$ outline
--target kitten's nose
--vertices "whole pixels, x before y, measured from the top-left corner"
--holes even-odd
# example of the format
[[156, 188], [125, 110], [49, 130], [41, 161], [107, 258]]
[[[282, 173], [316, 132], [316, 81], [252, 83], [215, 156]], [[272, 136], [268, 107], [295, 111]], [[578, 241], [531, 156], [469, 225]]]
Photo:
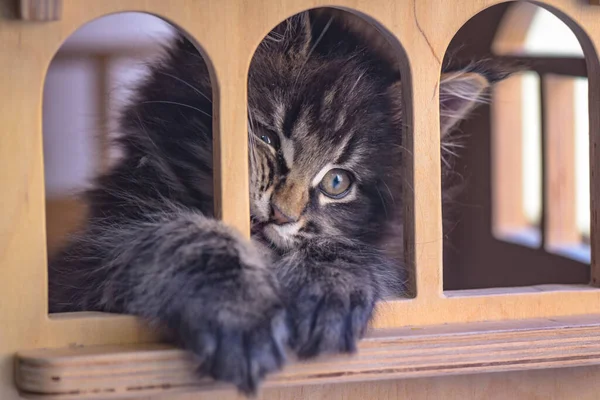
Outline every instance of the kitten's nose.
[[284, 213], [274, 204], [272, 204], [272, 219], [275, 224], [279, 225], [283, 225], [288, 223], [295, 222], [295, 219], [289, 216]]

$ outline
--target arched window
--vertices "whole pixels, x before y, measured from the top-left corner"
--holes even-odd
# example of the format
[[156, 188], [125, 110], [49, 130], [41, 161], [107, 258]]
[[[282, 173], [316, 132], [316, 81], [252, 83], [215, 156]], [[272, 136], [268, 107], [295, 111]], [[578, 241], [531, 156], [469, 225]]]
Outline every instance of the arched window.
[[[521, 2], [511, 4], [502, 20], [492, 45], [494, 55], [509, 57], [521, 57], [527, 71], [514, 78], [520, 81], [522, 165], [522, 207], [512, 212], [523, 212], [526, 226], [502, 226], [505, 221], [497, 220], [494, 227], [498, 236], [518, 240], [519, 234], [529, 232], [530, 244], [538, 246], [543, 242], [545, 249], [588, 263], [590, 259], [589, 239], [590, 235], [590, 191], [588, 95], [587, 72], [583, 66], [584, 54], [578, 39], [568, 26], [548, 10], [529, 3]], [[506, 131], [499, 127], [493, 136], [509, 137], [513, 143], [520, 139], [512, 136], [519, 133]], [[497, 119], [508, 118], [501, 104], [495, 107]], [[499, 156], [495, 162], [496, 169], [503, 169], [506, 160]], [[500, 203], [503, 189], [496, 185], [498, 197], [495, 203]], [[534, 65], [544, 63], [543, 72]], [[499, 138], [498, 143], [508, 143]], [[506, 89], [499, 87], [500, 92]]]
[[[590, 244], [590, 181], [588, 95], [587, 69], [582, 47], [572, 30], [556, 16], [546, 9], [527, 2], [513, 2], [492, 7], [472, 19], [457, 34], [449, 48], [449, 63], [455, 58], [467, 62], [471, 59], [488, 59], [493, 65], [518, 71], [507, 79], [496, 84], [491, 92], [489, 109], [483, 108], [460, 128], [468, 135], [457, 169], [468, 184], [459, 201], [460, 215], [458, 225], [448, 232], [444, 280], [448, 289], [458, 289], [589, 282]], [[481, 34], [482, 30], [489, 30], [489, 34]]]
[[148, 61], [162, 53], [161, 44], [175, 33], [173, 27], [163, 20], [150, 14], [129, 12], [113, 14], [91, 21], [74, 32], [63, 44], [53, 58], [48, 69], [44, 86], [43, 120], [47, 242], [49, 256], [58, 250], [64, 242], [66, 235], [79, 225], [85, 212], [85, 205], [74, 197], [97, 175], [112, 164], [119, 154], [117, 148], [108, 144], [117, 134], [116, 121], [118, 113], [136, 82], [143, 77]]

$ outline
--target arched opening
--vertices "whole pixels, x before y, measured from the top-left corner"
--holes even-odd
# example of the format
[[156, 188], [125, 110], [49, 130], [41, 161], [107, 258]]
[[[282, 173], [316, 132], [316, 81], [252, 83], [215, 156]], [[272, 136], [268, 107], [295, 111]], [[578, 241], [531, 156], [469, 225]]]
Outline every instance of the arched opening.
[[[251, 211], [254, 229], [276, 247], [285, 247], [291, 243], [316, 240], [320, 237], [338, 238], [372, 246], [385, 252], [406, 275], [403, 280], [410, 283], [391, 295], [414, 296], [412, 251], [404, 248], [408, 215], [407, 202], [411, 202], [412, 178], [411, 142], [407, 126], [406, 95], [402, 89], [402, 83], [408, 86], [409, 78], [406, 58], [397, 44], [392, 44], [378, 27], [357, 14], [335, 8], [317, 8], [295, 15], [274, 28], [265, 38], [255, 52], [249, 71], [248, 102], [251, 156]], [[291, 224], [277, 224], [278, 219], [287, 218]], [[343, 186], [339, 194], [336, 187], [341, 181]]]
[[587, 284], [590, 280], [590, 186], [588, 91], [586, 60], [581, 45], [569, 27], [550, 11], [530, 3], [510, 2], [489, 8], [468, 21], [455, 36], [448, 49], [445, 62], [460, 66], [475, 60], [485, 60], [485, 67], [511, 70], [511, 76], [495, 85], [490, 93], [489, 104], [481, 107], [474, 117], [459, 126], [465, 137], [456, 157], [451, 157], [457, 173], [455, 181], [464, 183], [461, 193], [444, 207], [444, 216], [452, 216], [453, 222], [446, 227], [445, 242], [444, 289], [449, 290], [553, 284]]
[[[211, 152], [210, 139], [205, 143], [187, 142], [193, 129], [207, 130], [207, 137], [211, 138], [211, 85], [207, 65], [200, 52], [169, 23], [150, 14], [135, 12], [125, 12], [104, 16], [82, 26], [65, 41], [55, 55], [47, 72], [43, 94], [43, 128], [47, 242], [49, 263], [69, 246], [75, 236], [86, 228], [90, 214], [87, 190], [101, 184], [98, 179], [111, 171], [126, 169], [132, 158], [123, 157], [139, 148], [150, 144], [169, 154], [169, 165], [164, 165], [163, 174], [175, 174], [176, 178], [159, 177], [147, 184], [156, 188], [163, 179], [184, 180], [191, 185], [206, 185], [212, 188], [212, 181], [192, 172], [188, 164], [197, 145], [207, 152], [207, 164], [211, 165]], [[188, 62], [159, 68], [160, 62], [173, 49], [187, 53]], [[143, 187], [143, 174], [129, 176], [132, 195]], [[60, 274], [50, 268], [50, 296], [53, 296], [52, 283]], [[132, 169], [141, 168], [154, 161], [143, 158]], [[147, 136], [147, 143], [138, 140], [140, 136]], [[160, 76], [151, 83], [149, 77], [153, 75]], [[160, 174], [161, 168], [155, 169]]]

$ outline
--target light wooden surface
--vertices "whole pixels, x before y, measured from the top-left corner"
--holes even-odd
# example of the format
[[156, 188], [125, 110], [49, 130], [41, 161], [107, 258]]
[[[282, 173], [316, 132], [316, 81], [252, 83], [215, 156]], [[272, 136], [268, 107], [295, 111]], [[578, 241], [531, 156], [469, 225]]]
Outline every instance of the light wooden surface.
[[547, 181], [545, 194], [547, 207], [546, 214], [545, 235], [545, 242], [550, 248], [578, 244], [582, 241], [577, 228], [576, 208], [575, 135], [575, 82], [573, 78], [553, 75], [546, 75], [543, 80], [545, 95], [545, 143], [546, 177]]
[[518, 55], [523, 53], [525, 43], [530, 26], [536, 13], [540, 9], [537, 5], [527, 2], [519, 2], [511, 5], [502, 19], [502, 21], [496, 33], [492, 47], [492, 53], [499, 55]]
[[[414, 191], [407, 195], [408, 208], [415, 214], [409, 216], [407, 247], [415, 262], [416, 299], [392, 301], [378, 306], [375, 326], [379, 328], [492, 320], [497, 321], [599, 313], [600, 309], [600, 290], [577, 290], [536, 293], [510, 293], [475, 296], [445, 296], [442, 289], [442, 245], [438, 86], [441, 60], [454, 33], [473, 15], [501, 0], [417, 0], [409, 1], [337, 0], [285, 0], [275, 3], [268, 0], [226, 0], [219, 2], [207, 0], [64, 0], [61, 20], [48, 23], [30, 23], [8, 18], [11, 0], [0, 0], [0, 87], [6, 100], [0, 108], [0, 146], [2, 202], [0, 209], [0, 322], [0, 397], [5, 400], [17, 397], [13, 382], [13, 356], [16, 351], [46, 347], [62, 347], [70, 345], [120, 344], [153, 341], [153, 336], [144, 325], [130, 317], [90, 314], [48, 318], [47, 312], [47, 285], [41, 119], [41, 91], [46, 70], [52, 57], [62, 42], [76, 29], [92, 19], [118, 11], [146, 11], [163, 17], [179, 26], [198, 42], [211, 67], [214, 87], [215, 119], [215, 146], [217, 210], [224, 220], [249, 234], [247, 167], [246, 72], [254, 50], [267, 32], [280, 21], [306, 8], [332, 4], [349, 8], [370, 16], [381, 24], [400, 50], [400, 42], [407, 58], [403, 68], [407, 120], [413, 157], [412, 175], [407, 177]], [[577, 0], [544, 0], [545, 4], [573, 28], [586, 52], [590, 86], [589, 109], [600, 110], [600, 63], [594, 49], [600, 47], [600, 9]], [[592, 242], [594, 278], [600, 276], [597, 257], [600, 247], [596, 234], [599, 218], [600, 181], [596, 178], [600, 170], [600, 112], [590, 113], [591, 146]]]
[[[539, 370], [489, 374], [398, 380], [391, 381], [314, 385], [300, 387], [267, 389], [256, 400], [298, 400], [302, 399], [319, 400], [445, 400], [453, 399], [460, 400], [470, 399], [503, 400], [511, 399], [520, 400], [563, 400], [567, 399], [588, 400], [598, 400], [598, 390], [597, 385], [592, 384], [600, 373], [600, 368], [596, 367], [580, 368]], [[144, 397], [145, 400], [245, 400], [241, 397], [225, 390], [207, 393], [188, 395], [173, 395]]]
[[[591, 384], [600, 374], [600, 367], [580, 367], [578, 368], [534, 370], [486, 374], [434, 377], [367, 382], [328, 384], [318, 384], [280, 388], [266, 388], [257, 396], [255, 400], [299, 400], [303, 399], [318, 400], [423, 400], [454, 399], [458, 400], [471, 399], [500, 400], [515, 399], [563, 400], [567, 399], [588, 400], [596, 400], [598, 396], [597, 385]], [[172, 392], [162, 395], [139, 396], [139, 400], [248, 400], [228, 389], [216, 389], [208, 392], [199, 391], [177, 393]]]
[[[356, 357], [338, 356], [306, 363], [298, 363], [266, 380], [265, 387], [288, 387], [307, 384], [344, 383], [392, 379], [537, 369], [557, 367], [576, 367], [600, 364], [600, 315], [585, 317], [493, 323], [446, 325], [432, 327], [380, 330], [363, 341]], [[193, 374], [194, 365], [188, 353], [162, 345], [131, 345], [127, 346], [102, 346], [53, 350], [37, 350], [21, 353], [16, 367], [18, 384], [25, 397], [41, 397], [54, 400], [91, 398], [100, 395], [107, 399], [172, 393], [193, 389], [213, 390], [224, 385], [215, 386], [213, 382], [199, 380]]]
[[494, 234], [500, 237], [527, 228], [528, 223], [525, 217], [523, 202], [523, 160], [522, 153], [523, 141], [522, 110], [522, 93], [523, 79], [522, 75], [516, 75], [496, 84], [493, 89], [491, 108], [492, 162], [492, 223]]

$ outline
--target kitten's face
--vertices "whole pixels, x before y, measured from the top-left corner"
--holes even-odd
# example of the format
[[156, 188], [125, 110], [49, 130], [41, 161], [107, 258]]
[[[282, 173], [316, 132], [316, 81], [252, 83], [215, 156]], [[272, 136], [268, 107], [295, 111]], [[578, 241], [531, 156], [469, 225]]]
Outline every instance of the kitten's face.
[[[396, 55], [379, 42], [379, 50], [372, 51], [361, 32], [372, 27], [363, 25], [350, 33], [347, 23], [337, 19], [316, 17], [311, 23], [307, 12], [288, 20], [274, 29], [256, 52], [250, 67], [248, 93], [250, 144], [250, 196], [253, 234], [284, 250], [300, 246], [304, 241], [324, 236], [335, 236], [377, 243], [386, 235], [388, 223], [402, 224], [401, 206], [403, 183], [409, 181], [402, 173], [402, 108], [399, 75], [392, 65]], [[478, 72], [475, 64], [471, 69], [443, 74], [439, 87], [442, 143], [446, 142], [453, 127], [470, 112], [489, 86], [488, 79]]]
[[354, 58], [301, 53], [308, 48], [301, 42], [287, 44], [288, 49], [296, 44], [295, 53], [281, 51], [281, 42], [262, 50], [254, 59], [251, 68], [249, 84], [249, 103], [251, 146], [251, 209], [254, 233], [259, 234], [280, 249], [289, 249], [319, 235], [340, 236], [370, 241], [377, 240], [382, 232], [382, 224], [394, 211], [394, 196], [399, 196], [397, 182], [400, 168], [401, 126], [398, 120], [393, 120], [389, 92], [391, 81], [378, 77], [374, 66], [358, 55]]

